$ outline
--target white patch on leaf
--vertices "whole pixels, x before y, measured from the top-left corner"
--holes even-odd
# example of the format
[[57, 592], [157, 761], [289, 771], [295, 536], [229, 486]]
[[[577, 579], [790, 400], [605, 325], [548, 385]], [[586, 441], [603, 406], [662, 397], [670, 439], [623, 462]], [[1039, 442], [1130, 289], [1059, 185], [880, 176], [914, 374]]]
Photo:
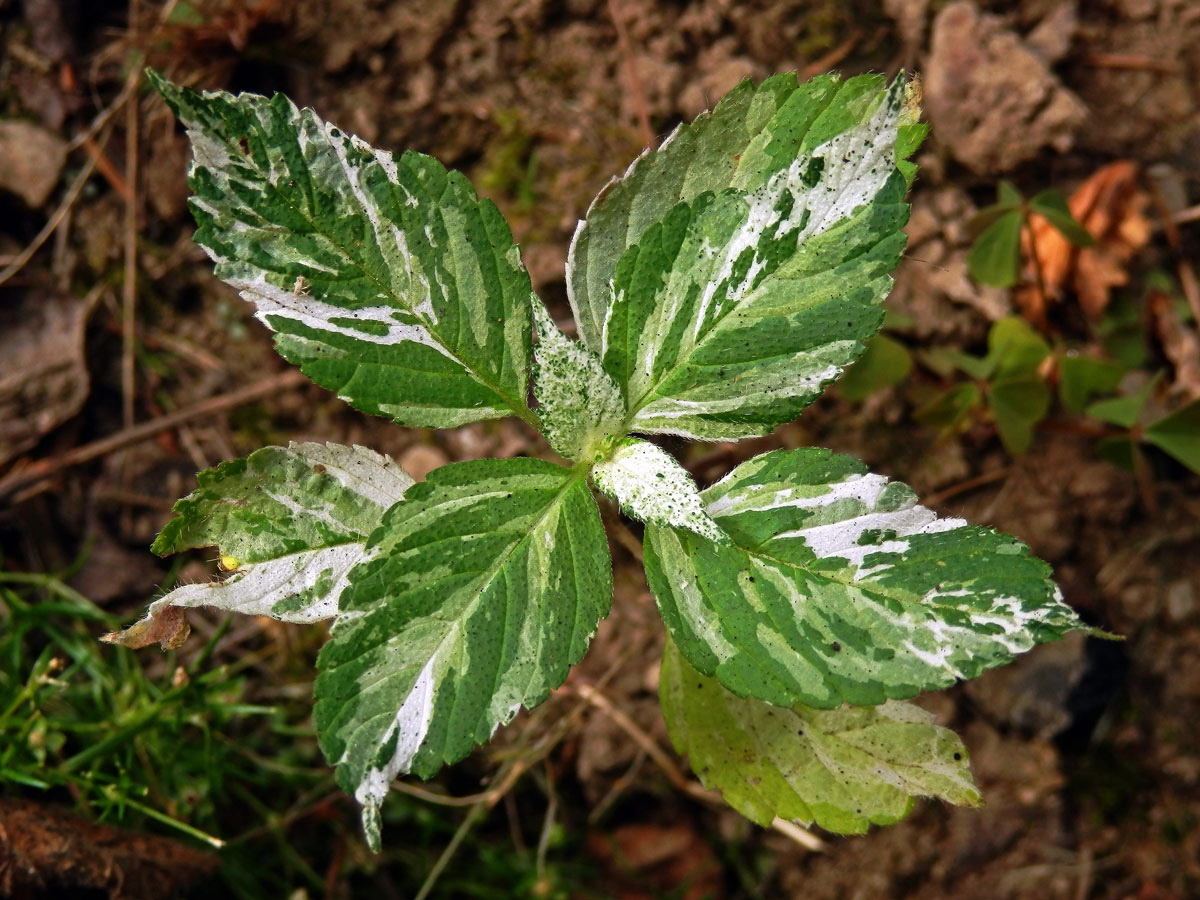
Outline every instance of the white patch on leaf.
[[347, 446], [337, 444], [299, 443], [291, 442], [288, 447], [289, 451], [299, 454], [314, 464], [324, 467], [324, 473], [334, 478], [343, 486], [385, 510], [401, 499], [414, 480], [392, 458], [360, 445]]
[[626, 440], [620, 445], [611, 458], [597, 465], [593, 471], [593, 479], [600, 490], [616, 499], [627, 513], [641, 521], [687, 529], [713, 541], [724, 541], [724, 533], [705, 511], [700, 495], [691, 476], [668, 454], [658, 446], [639, 440]]
[[[634, 428], [655, 420], [667, 420], [728, 412], [735, 412], [745, 406], [752, 382], [752, 375], [743, 378], [747, 383], [741, 386], [737, 393], [727, 397], [692, 400], [673, 397], [659, 396], [641, 408], [634, 418]], [[789, 382], [773, 392], [772, 396], [781, 399], [808, 394], [837, 377], [842, 368], [836, 365], [827, 365], [805, 375], [796, 374], [790, 378]], [[822, 352], [838, 351], [851, 342], [839, 341], [822, 348]], [[807, 352], [796, 354], [797, 362], [811, 355]], [[672, 429], [672, 433], [679, 433]], [[712, 438], [698, 438], [708, 440]]]
[[439, 653], [435, 653], [427, 661], [381, 739], [381, 744], [389, 744], [394, 738], [395, 744], [391, 758], [381, 766], [368, 768], [355, 790], [355, 799], [365, 807], [378, 808], [388, 793], [392, 780], [401, 774], [407, 773], [427, 733], [432, 720], [433, 703], [436, 686], [435, 668], [439, 660]]
[[[393, 319], [396, 307], [388, 305], [350, 309], [323, 302], [311, 294], [297, 294], [291, 287], [281, 287], [268, 282], [261, 270], [254, 270], [252, 277], [225, 276], [226, 282], [239, 290], [244, 298], [256, 304], [256, 318], [276, 331], [270, 320], [273, 316], [292, 320], [314, 330], [330, 332], [360, 341], [384, 345], [393, 345], [408, 341], [429, 346], [451, 359], [456, 359], [422, 324], [398, 323]], [[355, 319], [387, 326], [387, 334], [376, 334], [331, 321], [330, 318]]]
[[[966, 526], [967, 521], [957, 518], [939, 519], [933, 511], [921, 506], [913, 506], [903, 509], [886, 512], [871, 512], [843, 521], [780, 533], [775, 539], [801, 538], [815, 555], [822, 558], [841, 558], [861, 567], [866, 556], [876, 553], [904, 553], [910, 548], [906, 538], [913, 535], [943, 532]], [[865, 531], [895, 532], [896, 537], [871, 543], [862, 542]], [[859, 570], [857, 580], [889, 566], [876, 566], [869, 570]]]
[[[349, 571], [366, 558], [362, 544], [350, 543], [306, 551], [261, 562], [243, 564], [225, 580], [181, 585], [150, 605], [144, 621], [154, 618], [170, 606], [189, 608], [208, 607], [250, 615], [261, 615], [292, 623], [310, 623], [333, 617], [338, 613], [338, 598], [346, 586]], [[305, 599], [280, 611], [276, 608], [279, 603], [300, 597]]]
[[[854, 499], [872, 508], [889, 481], [885, 477], [872, 473], [861, 475], [852, 475], [843, 481], [827, 485], [805, 485], [783, 488], [772, 492], [766, 484], [750, 483], [724, 494], [707, 505], [707, 510], [713, 517], [748, 512], [762, 512], [784, 508], [817, 508], [829, 506], [843, 499]], [[733, 472], [725, 478], [733, 477]]]

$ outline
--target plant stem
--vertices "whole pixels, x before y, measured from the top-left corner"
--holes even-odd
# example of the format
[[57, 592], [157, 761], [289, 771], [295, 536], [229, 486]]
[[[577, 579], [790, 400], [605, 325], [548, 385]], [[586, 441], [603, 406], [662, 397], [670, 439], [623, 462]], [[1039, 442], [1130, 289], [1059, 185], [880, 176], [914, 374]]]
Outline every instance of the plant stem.
[[414, 900], [425, 900], [436, 885], [439, 878], [469, 832], [481, 818], [486, 810], [490, 809], [486, 802], [480, 801], [472, 806], [446, 847], [429, 873]]

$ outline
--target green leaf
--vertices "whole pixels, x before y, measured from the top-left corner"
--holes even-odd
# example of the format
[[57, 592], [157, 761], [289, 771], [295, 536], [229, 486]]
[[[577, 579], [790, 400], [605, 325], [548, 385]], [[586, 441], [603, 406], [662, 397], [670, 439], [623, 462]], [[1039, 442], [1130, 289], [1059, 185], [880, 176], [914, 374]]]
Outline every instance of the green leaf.
[[362, 804], [364, 825], [371, 847], [379, 846], [379, 807], [394, 777], [411, 771], [427, 779], [443, 764], [460, 759], [519, 711], [541, 703], [581, 657], [611, 601], [611, 568], [605, 535], [582, 469], [570, 470], [528, 458], [457, 463], [434, 470], [388, 513], [366, 547], [368, 559], [353, 570], [330, 638], [318, 658], [315, 722], [325, 756], [337, 766], [338, 782]]
[[223, 581], [182, 585], [151, 604], [145, 618], [108, 642], [145, 647], [151, 624], [170, 608], [207, 606], [252, 615], [264, 615], [290, 622], [311, 622], [334, 616], [350, 570], [363, 559], [365, 542], [388, 508], [401, 500], [413, 480], [391, 460], [364, 447], [295, 442], [287, 447], [268, 447], [198, 474], [199, 489], [175, 504], [175, 513], [151, 547], [160, 555], [216, 545], [224, 566], [234, 571]]
[[723, 541], [723, 533], [704, 510], [700, 495], [690, 474], [672, 457], [656, 445], [637, 439], [625, 439], [617, 447], [610, 458], [596, 465], [592, 473], [596, 487], [619, 502], [623, 510], [632, 517], [644, 522], [687, 529], [714, 541]]
[[1160, 373], [1149, 380], [1135, 393], [1098, 401], [1087, 406], [1085, 411], [1088, 416], [1127, 429], [1132, 428], [1138, 423], [1151, 396], [1161, 377]]
[[967, 382], [952, 387], [918, 408], [913, 415], [914, 419], [921, 424], [947, 429], [951, 429], [959, 425], [981, 402], [982, 396], [978, 386], [972, 382]]
[[651, 525], [646, 530], [646, 570], [668, 630], [691, 665], [736, 693], [784, 706], [800, 703], [827, 709], [841, 704], [872, 705], [943, 687], [1008, 661], [1035, 645], [1082, 627], [1051, 580], [1049, 568], [1015, 538], [953, 518], [941, 518], [919, 505], [909, 487], [870, 473], [857, 460], [812, 448], [768, 453], [748, 461], [702, 494], [708, 512], [732, 541], [719, 545], [692, 533]]
[[1033, 375], [1050, 352], [1050, 348], [1041, 336], [1036, 333], [1026, 321], [1018, 317], [1012, 316], [1000, 319], [989, 329], [988, 342], [991, 373], [998, 378], [1023, 377]]
[[1059, 398], [1064, 408], [1073, 413], [1082, 413], [1092, 396], [1115, 390], [1127, 370], [1118, 363], [1096, 357], [1078, 354], [1071, 351], [1059, 359], [1059, 381], [1058, 388]]
[[[599, 353], [603, 328], [613, 295], [612, 280], [621, 254], [641, 240], [643, 233], [680, 202], [690, 204], [701, 195], [733, 188], [748, 192], [764, 185], [774, 174], [789, 167], [798, 155], [809, 155], [819, 145], [846, 130], [866, 107], [872, 107], [881, 82], [878, 76], [862, 76], [842, 81], [838, 75], [822, 76], [800, 84], [793, 72], [770, 77], [757, 86], [746, 80], [727, 94], [712, 111], [678, 127], [656, 150], [645, 150], [620, 178], [615, 178], [599, 193], [575, 232], [567, 261], [567, 287], [581, 339]], [[910, 102], [903, 124], [910, 125], [918, 118], [914, 102]]]
[[581, 343], [571, 340], [558, 329], [540, 301], [535, 297], [531, 299], [538, 342], [535, 352], [535, 395], [539, 401], [538, 416], [545, 436], [555, 451], [570, 460], [590, 460], [600, 452], [603, 440], [618, 432], [625, 418], [625, 404], [619, 388], [594, 355]]
[[1005, 448], [1012, 455], [1020, 455], [1028, 450], [1032, 442], [1034, 425], [1045, 417], [1049, 409], [1051, 398], [1050, 392], [1044, 381], [1035, 375], [1000, 378], [990, 387], [989, 402], [998, 433]]
[[971, 377], [982, 381], [992, 376], [997, 360], [990, 354], [982, 358], [951, 349], [945, 349], [942, 355], [959, 369]]
[[1128, 471], [1135, 472], [1139, 464], [1139, 459], [1141, 452], [1136, 442], [1129, 434], [1110, 435], [1097, 441], [1095, 448], [1096, 455], [1101, 459]]
[[257, 317], [276, 332], [277, 350], [314, 380], [357, 408], [411, 426], [448, 427], [513, 413], [533, 421], [525, 403], [531, 337], [529, 315], [530, 282], [506, 223], [491, 201], [479, 200], [468, 180], [429, 157], [410, 151], [398, 156], [374, 149], [276, 94], [275, 98], [196, 91], [169, 83], [151, 71], [148, 77], [186, 126], [193, 148], [191, 206], [198, 225], [195, 238], [216, 262], [216, 274], [257, 305]]
[[[783, 166], [755, 189], [703, 193], [676, 205], [648, 227], [620, 258], [612, 278], [612, 298], [600, 337], [604, 366], [624, 388], [634, 432], [675, 434], [707, 440], [728, 440], [760, 434], [796, 417], [842, 369], [861, 354], [864, 342], [879, 329], [884, 299], [905, 241], [905, 181], [896, 169], [894, 147], [898, 123], [905, 115], [903, 81], [886, 86], [876, 78], [855, 111], [838, 108], [840, 130], [811, 145], [811, 133], [798, 125]], [[814, 122], [814, 111], [806, 107], [792, 112], [798, 123]]]
[[1029, 205], [1032, 210], [1042, 216], [1071, 243], [1078, 247], [1089, 247], [1095, 244], [1094, 238], [1073, 215], [1070, 210], [1066, 198], [1058, 191], [1050, 189], [1038, 193], [1030, 199]]
[[1002, 180], [997, 185], [997, 206], [1017, 207], [1021, 206], [1024, 202], [1023, 196], [1015, 185], [1006, 180]]
[[883, 334], [878, 334], [867, 343], [865, 353], [844, 374], [839, 384], [839, 390], [846, 399], [855, 402], [860, 402], [878, 391], [902, 382], [912, 370], [912, 356], [901, 343]]
[[1188, 404], [1163, 418], [1147, 426], [1144, 432], [1144, 439], [1167, 453], [1196, 473], [1200, 473], [1200, 400]]
[[968, 272], [972, 278], [983, 284], [1004, 288], [1015, 285], [1020, 275], [1020, 236], [1023, 220], [1021, 210], [1010, 210], [1001, 214], [979, 234], [969, 251], [967, 261]]
[[898, 128], [896, 144], [896, 166], [905, 178], [907, 187], [911, 188], [917, 172], [917, 165], [911, 161], [911, 157], [921, 145], [929, 132], [930, 127], [927, 123], [914, 122], [907, 124], [903, 124]]
[[988, 337], [988, 352], [983, 358], [947, 348], [934, 348], [926, 352], [925, 359], [933, 370], [944, 376], [953, 368], [958, 368], [973, 378], [980, 381], [996, 378], [1024, 377], [1036, 373], [1041, 363], [1050, 352], [1049, 346], [1023, 319], [1014, 316], [1000, 319], [990, 327]]
[[870, 825], [894, 824], [910, 811], [915, 796], [935, 796], [959, 805], [980, 806], [982, 799], [970, 776], [967, 750], [953, 732], [935, 724], [933, 715], [911, 704], [891, 701], [875, 707], [820, 710], [801, 705], [783, 708], [735, 695], [691, 667], [668, 638], [660, 679], [660, 697], [671, 740], [678, 751], [685, 754], [706, 788], [720, 790], [730, 806], [764, 827], [778, 817], [840, 833], [865, 833]]

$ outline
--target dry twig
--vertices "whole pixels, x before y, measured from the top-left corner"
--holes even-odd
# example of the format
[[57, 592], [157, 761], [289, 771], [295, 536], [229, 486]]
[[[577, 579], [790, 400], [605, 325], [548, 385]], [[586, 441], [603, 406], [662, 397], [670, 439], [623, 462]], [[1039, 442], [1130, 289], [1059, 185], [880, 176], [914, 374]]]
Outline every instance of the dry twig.
[[[675, 762], [661, 747], [656, 740], [644, 731], [623, 711], [618, 708], [600, 691], [591, 685], [582, 682], [573, 688], [576, 693], [598, 709], [626, 733], [656, 764], [675, 788], [707, 803], [724, 804], [720, 797], [684, 775]], [[809, 850], [819, 852], [827, 849], [827, 844], [814, 834], [791, 822], [776, 817], [772, 824], [772, 828]]]
[[0, 482], [0, 500], [11, 498], [64, 470], [141, 442], [194, 419], [210, 416], [238, 406], [307, 384], [309, 380], [298, 370], [291, 370], [269, 377], [249, 386], [201, 402], [153, 420], [141, 423], [90, 443], [73, 448], [59, 456], [36, 461], [12, 472]]

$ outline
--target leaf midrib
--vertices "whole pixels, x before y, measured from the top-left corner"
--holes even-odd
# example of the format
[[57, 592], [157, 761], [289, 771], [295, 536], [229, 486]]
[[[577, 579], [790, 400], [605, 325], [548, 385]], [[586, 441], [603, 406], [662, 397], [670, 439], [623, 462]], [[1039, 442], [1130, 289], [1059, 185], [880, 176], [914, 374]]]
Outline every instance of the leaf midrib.
[[[533, 534], [541, 527], [553, 510], [573, 487], [586, 477], [591, 468], [590, 466], [575, 466], [569, 472], [569, 476], [547, 504], [542, 514], [531, 525], [524, 536], [518, 538], [489, 568], [477, 570], [481, 575], [471, 581], [474, 598], [462, 606], [462, 614], [451, 623], [451, 630], [457, 629], [462, 618], [477, 607], [482, 592], [478, 587], [489, 585], [503, 567], [507, 565], [519, 548], [532, 538]], [[338, 666], [350, 664], [386, 641], [363, 648], [357, 653], [341, 661]], [[410, 625], [413, 619], [404, 624]]]

